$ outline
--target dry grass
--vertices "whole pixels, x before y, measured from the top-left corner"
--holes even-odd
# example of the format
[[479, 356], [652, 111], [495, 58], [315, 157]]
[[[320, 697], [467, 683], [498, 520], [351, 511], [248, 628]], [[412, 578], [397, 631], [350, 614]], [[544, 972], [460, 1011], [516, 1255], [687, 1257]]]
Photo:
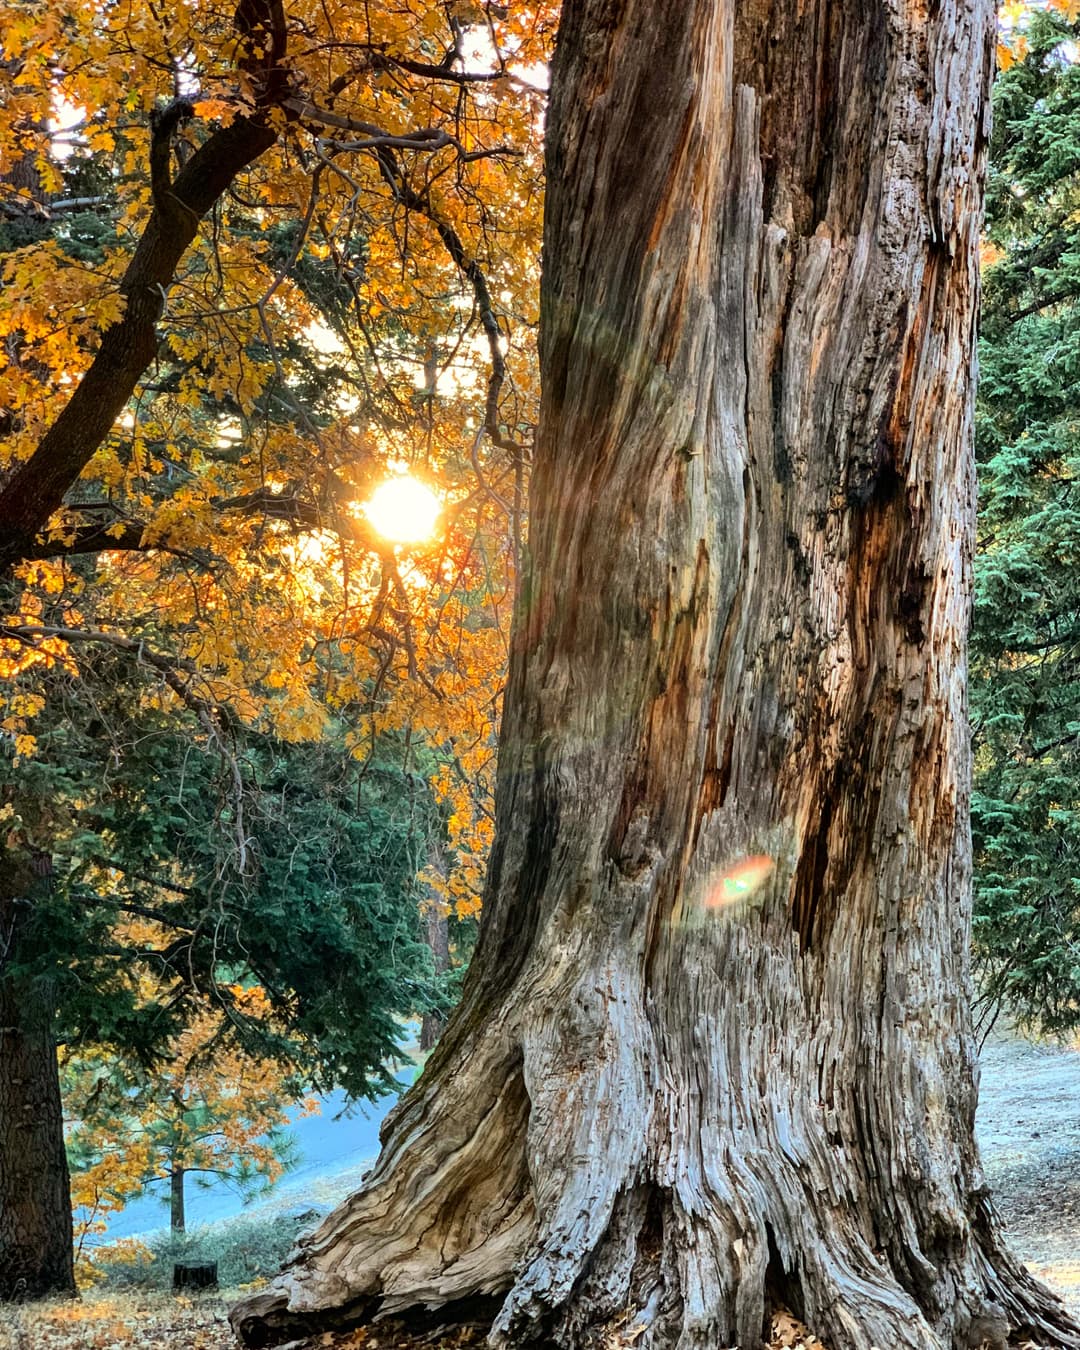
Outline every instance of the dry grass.
[[48, 1301], [0, 1308], [0, 1350], [236, 1350], [236, 1343], [227, 1320], [227, 1311], [234, 1295], [201, 1295], [195, 1298], [180, 1298], [158, 1293], [129, 1293], [98, 1296], [92, 1293], [76, 1301]]
[[[87, 1295], [76, 1301], [50, 1301], [0, 1308], [0, 1350], [239, 1350], [228, 1323], [228, 1309], [242, 1291], [234, 1290], [185, 1298], [157, 1292]], [[485, 1327], [460, 1327], [411, 1336], [390, 1323], [346, 1332], [326, 1333], [291, 1343], [287, 1350], [485, 1350]], [[774, 1316], [768, 1350], [828, 1350], [804, 1326], [783, 1310]], [[629, 1326], [612, 1331], [607, 1350], [634, 1350], [641, 1329]], [[1064, 1275], [1071, 1280], [1073, 1289], [1080, 1290], [1080, 1264], [1075, 1262], [1065, 1273], [1059, 1266], [1053, 1270], [1059, 1289]], [[1034, 1271], [1043, 1279], [1048, 1272]]]
[[[238, 1350], [227, 1319], [228, 1308], [239, 1295], [239, 1290], [187, 1298], [158, 1293], [89, 1294], [77, 1301], [48, 1301], [0, 1309], [0, 1350]], [[347, 1332], [322, 1334], [305, 1343], [306, 1350], [478, 1350], [485, 1345], [484, 1328], [461, 1328], [413, 1337], [386, 1325]], [[782, 1312], [774, 1320], [771, 1350], [825, 1350], [797, 1321]], [[636, 1336], [614, 1335], [611, 1350], [633, 1347]]]
[[1057, 1260], [1048, 1264], [1041, 1264], [1035, 1261], [1028, 1262], [1027, 1267], [1034, 1277], [1044, 1283], [1058, 1296], [1075, 1319], [1080, 1319], [1080, 1256], [1074, 1259]]

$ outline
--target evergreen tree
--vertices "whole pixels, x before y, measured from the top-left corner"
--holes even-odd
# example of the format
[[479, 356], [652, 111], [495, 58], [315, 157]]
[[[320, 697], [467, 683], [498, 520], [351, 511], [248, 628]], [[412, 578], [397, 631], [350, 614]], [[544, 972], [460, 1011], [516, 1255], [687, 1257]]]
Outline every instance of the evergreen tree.
[[[117, 1044], [149, 1062], [211, 1000], [226, 1013], [228, 1035], [247, 1051], [277, 1057], [293, 1066], [307, 1087], [345, 1086], [355, 1096], [379, 1094], [392, 1086], [386, 1063], [399, 1048], [401, 1018], [438, 1003], [416, 909], [421, 891], [416, 879], [435, 820], [426, 781], [411, 767], [399, 738], [384, 736], [375, 755], [361, 763], [345, 750], [343, 729], [331, 727], [320, 744], [292, 744], [229, 721], [215, 744], [189, 709], [161, 705], [127, 668], [127, 654], [91, 651], [76, 673], [58, 670], [34, 685], [49, 688], [50, 704], [37, 715], [35, 754], [0, 758], [0, 793], [8, 853], [29, 859], [47, 881], [38, 888], [6, 975], [43, 981], [52, 989], [61, 1041]], [[267, 990], [275, 1020], [251, 1014], [241, 991], [254, 983]], [[132, 930], [120, 922], [135, 916], [149, 921]], [[156, 994], [147, 999], [146, 974], [153, 976]]]
[[1080, 230], [1080, 68], [1076, 63], [1077, 26], [1056, 13], [1033, 14], [1020, 59], [1003, 71], [996, 85], [987, 214], [977, 449], [980, 484], [980, 519], [971, 672], [971, 700], [976, 742], [973, 824], [976, 886], [975, 941], [988, 1021], [1002, 1004], [1026, 1026], [1056, 1034], [1080, 1027]]
[[[61, 1121], [56, 1046], [102, 1045], [139, 1063], [145, 1077], [208, 1002], [220, 1015], [222, 1048], [282, 1064], [298, 1090], [343, 1085], [353, 1096], [381, 1094], [392, 1087], [387, 1061], [399, 1051], [402, 1018], [442, 1005], [419, 924], [417, 876], [434, 816], [427, 782], [409, 764], [401, 738], [385, 733], [362, 763], [349, 754], [342, 725], [329, 721], [321, 744], [294, 744], [244, 724], [225, 709], [208, 718], [147, 678], [148, 643], [83, 651], [77, 671], [66, 661], [24, 672], [25, 699], [33, 704], [35, 736], [0, 736], [0, 1006], [6, 1033], [0, 1077], [0, 1299], [72, 1287], [70, 1201]], [[255, 1010], [246, 993], [256, 985], [267, 992], [274, 1018]]]

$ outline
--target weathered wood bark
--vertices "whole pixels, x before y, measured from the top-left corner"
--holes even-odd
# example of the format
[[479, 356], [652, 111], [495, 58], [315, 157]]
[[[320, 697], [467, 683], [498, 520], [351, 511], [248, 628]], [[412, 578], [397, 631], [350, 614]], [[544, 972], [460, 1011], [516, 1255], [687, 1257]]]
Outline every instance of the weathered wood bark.
[[[969, 836], [965, 656], [973, 514], [971, 375], [977, 292], [976, 252], [993, 34], [986, 0], [773, 0], [569, 0], [563, 13], [550, 110], [541, 346], [544, 394], [530, 508], [530, 566], [515, 634], [500, 753], [496, 838], [479, 949], [461, 1006], [420, 1081], [387, 1123], [383, 1153], [367, 1185], [307, 1239], [269, 1291], [238, 1307], [233, 1322], [250, 1346], [337, 1321], [439, 1307], [446, 1318], [489, 1299], [497, 1340], [591, 1346], [616, 1322], [637, 1347], [754, 1346], [771, 1300], [784, 1299], [835, 1350], [943, 1350], [1029, 1334], [1042, 1346], [1076, 1345], [1077, 1328], [1002, 1249], [972, 1135], [976, 1088], [968, 999]], [[764, 883], [734, 904], [748, 871]]]
[[28, 916], [32, 879], [6, 857], [4, 876], [0, 884], [0, 1302], [75, 1293], [71, 1202], [54, 1031], [54, 1011], [46, 982], [10, 973], [18, 950], [19, 932]]

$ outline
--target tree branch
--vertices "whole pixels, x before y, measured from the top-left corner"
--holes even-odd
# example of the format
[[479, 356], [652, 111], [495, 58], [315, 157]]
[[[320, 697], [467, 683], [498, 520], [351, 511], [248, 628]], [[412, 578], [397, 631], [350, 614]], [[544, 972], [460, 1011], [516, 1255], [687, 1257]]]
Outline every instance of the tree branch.
[[52, 625], [0, 625], [0, 639], [6, 638], [38, 650], [43, 639], [53, 638], [70, 643], [98, 643], [111, 646], [133, 656], [137, 663], [148, 665], [159, 673], [163, 682], [196, 716], [229, 764], [233, 778], [235, 826], [240, 873], [247, 871], [247, 841], [243, 816], [243, 779], [239, 763], [221, 727], [221, 710], [209, 700], [195, 693], [189, 680], [182, 678], [180, 670], [192, 676], [201, 674], [195, 663], [183, 658], [166, 656], [151, 649], [142, 641], [109, 630], [83, 629]]
[[[125, 901], [116, 902], [116, 908], [124, 913], [146, 918], [167, 927], [188, 933], [195, 933], [198, 929], [193, 925], [182, 922], [154, 908], [133, 902]], [[101, 902], [108, 903], [107, 897]]]
[[302, 122], [313, 122], [324, 127], [353, 132], [364, 136], [365, 140], [337, 143], [341, 149], [355, 151], [384, 148], [403, 149], [430, 152], [447, 147], [454, 147], [463, 162], [499, 156], [520, 157], [523, 152], [509, 145], [469, 152], [457, 137], [441, 128], [423, 128], [401, 133], [389, 133], [375, 124], [323, 109], [307, 100], [291, 98], [282, 105]]
[[[393, 560], [393, 552], [362, 518], [344, 510], [326, 509], [315, 500], [303, 498], [298, 492], [279, 492], [263, 487], [234, 497], [213, 500], [215, 510], [281, 521], [299, 530], [327, 530], [376, 554], [384, 560]], [[39, 539], [26, 548], [20, 556], [26, 561], [86, 555], [101, 552], [167, 552], [192, 560], [193, 555], [147, 535], [148, 523], [137, 519], [118, 517], [106, 523], [94, 522], [78, 526], [61, 539]], [[113, 509], [110, 502], [79, 504], [79, 512]], [[334, 479], [330, 498], [339, 501], [344, 500], [344, 488]], [[205, 562], [205, 558], [194, 557], [195, 562]]]
[[200, 898], [202, 893], [194, 888], [167, 881], [152, 874], [127, 868], [117, 862], [102, 855], [93, 855], [91, 861], [96, 865], [109, 871], [116, 871], [134, 880], [141, 881], [157, 889], [189, 897]]
[[194, 116], [194, 106], [190, 100], [183, 98], [176, 98], [163, 109], [152, 111], [150, 120], [151, 141], [149, 158], [152, 196], [156, 210], [166, 219], [179, 207], [185, 209], [172, 192], [172, 183], [169, 165], [173, 135], [180, 126]]
[[[145, 524], [140, 521], [117, 521], [106, 523], [95, 523], [78, 527], [64, 539], [37, 539], [22, 552], [22, 561], [34, 561], [62, 557], [72, 557], [112, 550], [123, 551], [148, 551], [161, 545], [144, 545]], [[122, 525], [122, 532], [117, 530]]]
[[502, 336], [486, 277], [477, 260], [469, 256], [457, 231], [434, 210], [428, 200], [413, 188], [402, 171], [392, 147], [382, 145], [375, 153], [383, 177], [398, 201], [409, 210], [422, 214], [431, 222], [452, 260], [472, 287], [480, 322], [488, 345], [491, 367], [486, 394], [483, 428], [494, 444], [518, 456], [523, 452], [521, 446], [501, 430], [498, 415], [498, 403], [506, 372], [506, 365], [501, 345]]
[[111, 429], [157, 351], [157, 327], [168, 287], [204, 216], [243, 171], [275, 143], [278, 135], [269, 114], [288, 94], [284, 71], [284, 18], [281, 0], [245, 0], [244, 8], [256, 12], [245, 32], [270, 35], [270, 41], [242, 58], [241, 67], [256, 72], [257, 105], [253, 114], [236, 118], [229, 126], [218, 128], [187, 162], [174, 181], [168, 182], [168, 139], [185, 113], [178, 99], [155, 121], [151, 150], [155, 206], [119, 288], [126, 304], [122, 317], [103, 332], [97, 353], [73, 395], [29, 458], [19, 466], [0, 490], [0, 573], [31, 554], [36, 538]]
[[361, 42], [333, 41], [318, 44], [306, 49], [303, 55], [308, 56], [326, 50], [357, 50], [366, 54], [370, 68], [376, 71], [389, 71], [398, 70], [425, 78], [459, 85], [488, 84], [506, 79], [513, 82], [522, 83], [503, 66], [493, 71], [458, 71], [444, 64], [434, 64], [394, 55], [386, 51], [382, 45]]

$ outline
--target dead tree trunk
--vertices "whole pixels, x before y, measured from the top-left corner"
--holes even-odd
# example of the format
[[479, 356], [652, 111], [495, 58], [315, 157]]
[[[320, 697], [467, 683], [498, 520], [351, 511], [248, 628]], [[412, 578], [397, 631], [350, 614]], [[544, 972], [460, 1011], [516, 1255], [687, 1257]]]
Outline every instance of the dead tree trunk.
[[170, 1166], [170, 1230], [173, 1234], [184, 1233], [186, 1229], [185, 1186], [186, 1173], [185, 1168], [174, 1159]]
[[530, 507], [530, 565], [515, 633], [500, 752], [496, 834], [480, 944], [462, 1002], [421, 1080], [386, 1125], [383, 1154], [367, 1185], [308, 1238], [269, 1291], [238, 1307], [233, 1322], [251, 1346], [343, 1320], [438, 1307], [446, 1318], [489, 1299], [497, 1340], [591, 1346], [616, 1322], [638, 1348], [754, 1346], [772, 1298], [783, 1298], [835, 1350], [944, 1350], [1029, 1334], [1042, 1346], [1076, 1345], [1076, 1327], [1002, 1249], [972, 1136], [976, 1086], [968, 1004], [969, 848], [965, 656], [972, 533], [971, 378], [977, 295], [976, 249], [993, 39], [988, 0], [773, 0], [567, 0], [558, 44], [550, 110], [541, 343], [544, 396]]

